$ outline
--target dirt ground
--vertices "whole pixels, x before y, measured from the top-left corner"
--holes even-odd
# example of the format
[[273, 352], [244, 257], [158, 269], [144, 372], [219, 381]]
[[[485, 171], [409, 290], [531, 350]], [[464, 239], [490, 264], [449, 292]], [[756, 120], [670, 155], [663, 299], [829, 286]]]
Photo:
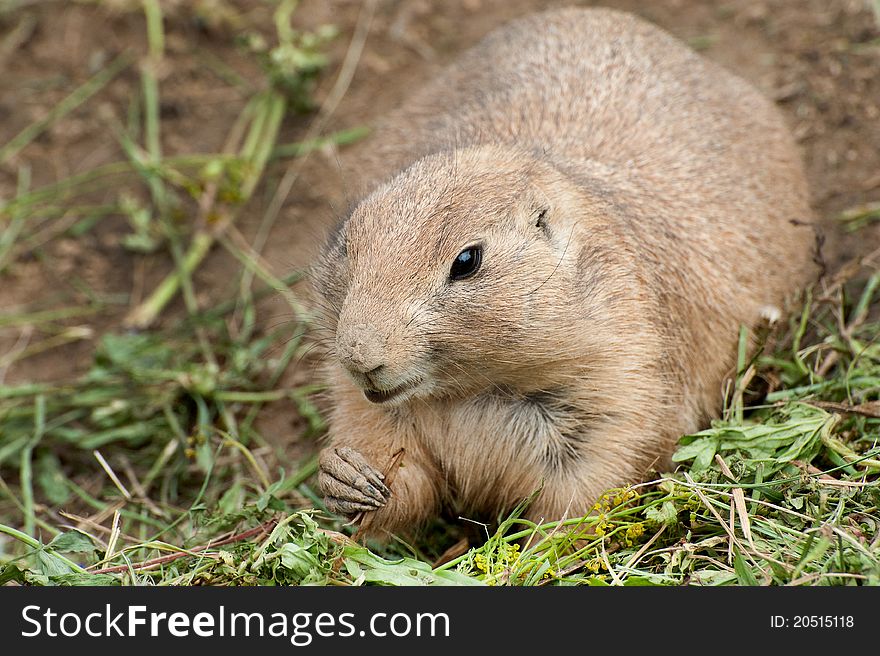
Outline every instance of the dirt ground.
[[[544, 2], [525, 0], [379, 0], [353, 80], [329, 123], [329, 130], [370, 124], [462, 49], [502, 22], [534, 10], [563, 5], [606, 5], [637, 12], [750, 81], [780, 104], [803, 150], [818, 215], [825, 220], [828, 235], [826, 257], [831, 263], [877, 246], [880, 232], [870, 229], [848, 237], [834, 220], [843, 210], [880, 200], [880, 31], [869, 0], [620, 0], [601, 2]], [[0, 13], [0, 145], [6, 142], [127, 47], [142, 55], [146, 50], [144, 20], [135, 3], [109, 0], [102, 2], [12, 2], [21, 8]], [[271, 33], [271, 5], [265, 2], [163, 2], [167, 17], [167, 56], [161, 75], [163, 150], [167, 155], [218, 151], [246, 100], [246, 94], [222, 81], [213, 62], [221, 61], [248, 82], [263, 79], [253, 59], [240, 52], [234, 38], [243, 21]], [[85, 292], [125, 300], [87, 323], [98, 333], [118, 328], [123, 314], [153, 288], [171, 266], [167, 255], [136, 255], [119, 245], [128, 228], [123, 220], [110, 218], [82, 238], [59, 238], [47, 247], [48, 258], [20, 257], [0, 279], [0, 313], [31, 311], [82, 303]], [[60, 122], [0, 169], [0, 199], [14, 193], [18, 166], [28, 164], [37, 187], [124, 157], [107, 123], [114, 117], [123, 122], [139, 83], [137, 68], [129, 68], [97, 96]], [[338, 172], [347, 155], [345, 148], [314, 153], [295, 184], [262, 254], [277, 274], [307, 265], [325, 227], [346, 208], [347, 189]], [[317, 90], [319, 101], [330, 92], [362, 9], [359, 0], [303, 0], [294, 17], [304, 28], [332, 22], [341, 32], [330, 49], [331, 62]], [[85, 370], [91, 362], [94, 341], [85, 340], [26, 359], [5, 371], [5, 383], [57, 380]], [[199, 300], [206, 303], [232, 295], [236, 283], [228, 274], [235, 262], [218, 248], [198, 271], [194, 280]], [[267, 407], [262, 416], [262, 431], [284, 436], [290, 432], [292, 409], [281, 404]], [[237, 227], [252, 239], [270, 194], [262, 193], [248, 206]], [[283, 142], [295, 141], [306, 134], [312, 117], [291, 115], [284, 121]], [[0, 327], [0, 355], [40, 335]], [[266, 302], [261, 321], [275, 326], [289, 314], [280, 298]], [[172, 322], [184, 309], [179, 301], [162, 318]], [[277, 164], [270, 174], [270, 188], [284, 172], [286, 164]], [[111, 200], [115, 191], [107, 188], [95, 198]]]

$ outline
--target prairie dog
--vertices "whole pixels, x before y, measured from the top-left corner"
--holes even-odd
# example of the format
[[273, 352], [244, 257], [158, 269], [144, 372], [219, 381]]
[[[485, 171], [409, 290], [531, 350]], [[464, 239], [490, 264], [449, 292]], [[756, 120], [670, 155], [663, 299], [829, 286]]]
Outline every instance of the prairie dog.
[[[333, 402], [328, 445], [321, 453], [320, 480], [328, 509], [345, 514], [370, 513], [369, 531], [376, 535], [414, 528], [447, 506], [467, 515], [497, 516], [540, 488], [526, 514], [535, 520], [585, 514], [603, 490], [640, 480], [651, 467], [664, 467], [680, 434], [696, 431], [720, 410], [723, 379], [733, 366], [739, 325], [756, 326], [767, 308], [778, 308], [812, 276], [813, 217], [799, 155], [778, 110], [748, 83], [701, 57], [657, 27], [628, 14], [605, 9], [565, 9], [527, 16], [491, 33], [389, 116], [357, 163], [368, 191], [330, 236], [312, 274], [330, 349], [327, 375]], [[380, 473], [398, 449], [406, 449], [390, 490]]]

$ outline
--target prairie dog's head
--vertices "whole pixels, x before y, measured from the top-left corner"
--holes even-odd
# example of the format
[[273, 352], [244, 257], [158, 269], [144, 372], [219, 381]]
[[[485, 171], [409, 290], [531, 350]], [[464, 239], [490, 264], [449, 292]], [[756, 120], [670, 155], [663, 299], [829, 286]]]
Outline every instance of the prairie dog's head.
[[415, 163], [360, 202], [329, 240], [313, 275], [334, 363], [343, 369], [373, 403], [395, 406], [417, 398], [466, 396], [488, 388], [519, 389], [525, 384], [539, 387], [548, 364], [584, 356], [575, 346], [589, 339], [577, 317], [590, 315], [592, 291], [602, 273], [583, 262], [585, 237], [596, 227], [588, 201], [556, 168], [533, 156], [513, 149], [479, 147], [431, 155]]

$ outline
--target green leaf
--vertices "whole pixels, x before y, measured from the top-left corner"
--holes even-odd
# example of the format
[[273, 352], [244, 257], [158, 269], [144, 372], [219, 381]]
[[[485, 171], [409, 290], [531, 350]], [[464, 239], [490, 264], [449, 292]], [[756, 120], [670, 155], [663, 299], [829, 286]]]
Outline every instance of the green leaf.
[[347, 547], [345, 551], [346, 557], [345, 562], [348, 572], [359, 571], [367, 582], [395, 586], [456, 585], [484, 585], [480, 581], [453, 570], [433, 571], [429, 564], [409, 558], [403, 558], [394, 561], [381, 558], [364, 548], [356, 547]]
[[255, 503], [256, 509], [260, 512], [262, 512], [268, 508], [268, 509], [276, 511], [283, 512], [287, 510], [287, 504], [273, 495], [268, 493], [264, 493], [259, 497]]
[[56, 455], [48, 450], [41, 450], [34, 464], [35, 478], [43, 493], [50, 502], [56, 505], [63, 505], [70, 499], [71, 492], [61, 468], [60, 462]]
[[66, 574], [49, 576], [50, 581], [55, 584], [61, 586], [97, 586], [120, 585], [121, 583], [118, 578], [108, 574], [70, 573]]
[[60, 558], [44, 549], [40, 549], [36, 551], [37, 566], [38, 572], [49, 577], [63, 575], [71, 573], [71, 567]]
[[675, 462], [682, 462], [690, 460], [694, 460], [692, 467], [692, 471], [701, 471], [707, 469], [710, 465], [716, 452], [718, 445], [717, 439], [712, 436], [703, 436], [709, 431], [702, 433], [698, 433], [692, 437], [698, 438], [678, 449], [671, 459]]
[[292, 542], [283, 545], [279, 552], [282, 566], [301, 578], [306, 578], [313, 572], [321, 569], [321, 563], [317, 554], [312, 552], [309, 547], [313, 547], [316, 545], [303, 545]]
[[85, 534], [76, 530], [72, 530], [57, 535], [47, 546], [48, 549], [61, 553], [91, 553], [97, 549], [91, 539]]
[[661, 587], [669, 584], [661, 580], [660, 577], [644, 576], [630, 576], [624, 580], [624, 586], [635, 587]]
[[816, 533], [811, 533], [811, 539], [807, 540], [803, 548], [802, 556], [795, 569], [794, 573], [794, 577], [798, 576], [804, 568], [807, 565], [823, 556], [833, 544], [831, 540], [824, 536], [813, 537]]
[[12, 581], [22, 584], [26, 583], [26, 571], [21, 569], [15, 563], [8, 563], [0, 569], [0, 587]]
[[737, 553], [734, 558], [734, 568], [739, 585], [748, 586], [757, 586], [759, 585], [758, 581], [740, 553]]
[[695, 570], [690, 575], [691, 580], [698, 585], [711, 586], [715, 586], [726, 585], [737, 581], [737, 577], [735, 573], [719, 570], [708, 569], [704, 570]]
[[218, 501], [217, 506], [221, 514], [230, 514], [239, 510], [244, 502], [245, 494], [244, 486], [240, 481], [236, 480], [223, 494]]
[[659, 526], [663, 525], [668, 526], [675, 526], [678, 522], [678, 510], [672, 502], [668, 501], [664, 501], [660, 507], [652, 506], [645, 509], [645, 516], [646, 520]]
[[778, 471], [793, 459], [801, 459], [808, 462], [817, 454], [821, 446], [821, 436], [839, 422], [835, 416], [819, 408], [798, 402], [791, 402], [781, 408], [775, 408], [766, 415], [756, 417], [759, 421], [751, 421], [744, 424], [720, 421], [713, 422], [712, 428], [684, 437], [681, 441], [682, 445], [672, 458], [676, 462], [692, 461], [691, 472], [698, 473], [712, 466], [715, 453], [743, 455], [745, 463], [754, 471], [758, 464], [763, 464], [765, 479]]

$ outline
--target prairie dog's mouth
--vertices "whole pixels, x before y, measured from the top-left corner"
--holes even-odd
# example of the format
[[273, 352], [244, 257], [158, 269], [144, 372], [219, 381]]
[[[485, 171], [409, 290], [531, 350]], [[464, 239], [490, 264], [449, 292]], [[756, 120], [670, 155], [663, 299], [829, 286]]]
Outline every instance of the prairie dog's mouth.
[[366, 399], [375, 404], [381, 404], [389, 402], [393, 400], [402, 400], [405, 395], [416, 388], [420, 384], [421, 380], [409, 381], [389, 390], [364, 389], [364, 395]]

